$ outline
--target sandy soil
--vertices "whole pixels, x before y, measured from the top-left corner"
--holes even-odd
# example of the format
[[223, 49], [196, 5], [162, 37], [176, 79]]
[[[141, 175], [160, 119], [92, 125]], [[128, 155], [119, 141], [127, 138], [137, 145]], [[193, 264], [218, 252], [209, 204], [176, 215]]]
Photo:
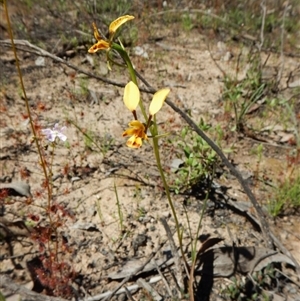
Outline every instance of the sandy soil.
[[[133, 116], [123, 105], [123, 88], [110, 85], [75, 71], [46, 57], [39, 57], [27, 50], [18, 52], [25, 88], [34, 120], [42, 128], [52, 127], [56, 123], [66, 127], [67, 143], [60, 142], [53, 152], [50, 146], [44, 150], [47, 161], [53, 160], [53, 203], [63, 207], [71, 216], [65, 216], [60, 208], [55, 216], [63, 222], [56, 235], [64, 238], [67, 247], [60, 257], [70, 264], [78, 276], [73, 285], [82, 297], [93, 296], [115, 288], [118, 283], [106, 277], [122, 269], [123, 265], [133, 259], [143, 261], [156, 251], [158, 260], [169, 248], [168, 242], [157, 251], [159, 246], [168, 239], [160, 218], [165, 217], [173, 233], [175, 224], [163, 190], [151, 145], [145, 143], [140, 150], [127, 149], [122, 133]], [[230, 159], [243, 174], [249, 178], [251, 188], [264, 209], [267, 204], [271, 189], [264, 182], [257, 182], [255, 176], [273, 183], [288, 171], [286, 157], [293, 148], [284, 138], [291, 133], [290, 128], [277, 123], [276, 119], [264, 119], [256, 113], [248, 117], [249, 124], [263, 128], [270, 126], [271, 130], [263, 134], [264, 142], [231, 131], [233, 116], [226, 115], [221, 97], [224, 85], [222, 70], [234, 74], [240, 47], [229, 41], [223, 41], [217, 36], [204, 35], [198, 28], [187, 31], [179, 30], [178, 24], [168, 28], [152, 23], [148, 34], [158, 40], [142, 38], [147, 32], [144, 24], [137, 21], [141, 26], [141, 34], [135, 46], [141, 47], [147, 54], [147, 58], [137, 54], [138, 49], [130, 48], [131, 58], [137, 70], [156, 88], [171, 87], [170, 99], [183, 110], [190, 110], [191, 117], [198, 123], [202, 117], [211, 126], [219, 125], [226, 134], [221, 148], [231, 148]], [[28, 221], [34, 215], [41, 227], [47, 226], [48, 220], [44, 209], [47, 205], [46, 193], [42, 185], [44, 178], [31, 132], [16, 70], [13, 52], [9, 48], [1, 47], [1, 143], [0, 178], [2, 183], [13, 181], [25, 181], [30, 185], [33, 198], [30, 205], [24, 197], [13, 197], [11, 204], [1, 205], [5, 219], [12, 223], [19, 220]], [[256, 216], [255, 210], [235, 179], [220, 164], [221, 176], [215, 179], [214, 183], [226, 188], [226, 192], [215, 192], [214, 197], [208, 200], [208, 208], [203, 218], [200, 233], [202, 237], [218, 237], [224, 240], [217, 246], [263, 246], [263, 239], [260, 233], [245, 216], [236, 212], [226, 205], [227, 200], [234, 202]], [[16, 281], [32, 288], [35, 284], [30, 273], [30, 265], [40, 252], [39, 244], [29, 237], [20, 236], [7, 242], [1, 241], [1, 273], [8, 275]], [[122, 68], [115, 66], [111, 72], [106, 71], [105, 54], [89, 55], [86, 50], [91, 44], [80, 45], [66, 50], [62, 42], [55, 39], [50, 31], [53, 52], [49, 44], [45, 46], [51, 53], [62, 53], [62, 57], [79, 68], [121, 83], [128, 83], [129, 77]], [[179, 154], [168, 141], [177, 138], [186, 122], [166, 105], [157, 115], [161, 132], [170, 132], [167, 140], [161, 140], [162, 163], [170, 183], [176, 176], [169, 167]], [[180, 224], [184, 226], [183, 245], [189, 246], [191, 235], [195, 237], [204, 202], [195, 189], [192, 194], [184, 193], [173, 197]], [[285, 217], [269, 221], [272, 230], [294, 257], [300, 262], [299, 216], [293, 212]], [[285, 85], [289, 75], [299, 63], [299, 59], [286, 56], [280, 87]], [[210, 300], [220, 300], [217, 293], [229, 284], [227, 279], [222, 277], [215, 280]], [[280, 66], [280, 55], [271, 52], [266, 69], [271, 70]], [[257, 155], [250, 151], [263, 142], [264, 150], [259, 164]], [[168, 296], [166, 287], [161, 280], [154, 286], [159, 294]], [[142, 289], [135, 297], [141, 301], [147, 294]], [[32, 36], [39, 37], [43, 28], [41, 23]], [[99, 147], [89, 142], [83, 133], [90, 135]], [[244, 78], [247, 67], [245, 63], [238, 77]], [[142, 96], [147, 104], [152, 97], [143, 92]], [[175, 286], [171, 276], [166, 275], [172, 290]], [[299, 293], [288, 293], [293, 298], [300, 298]], [[123, 223], [121, 229], [119, 209], [122, 213]], [[190, 226], [183, 209], [185, 203]], [[155, 271], [143, 278], [154, 277]], [[25, 18], [28, 28], [35, 30]], [[2, 38], [8, 38], [5, 29]], [[17, 18], [18, 14], [12, 12], [12, 17]], [[289, 88], [286, 94], [294, 92]], [[175, 243], [179, 242], [174, 234]], [[13, 248], [10, 254], [9, 245]]]

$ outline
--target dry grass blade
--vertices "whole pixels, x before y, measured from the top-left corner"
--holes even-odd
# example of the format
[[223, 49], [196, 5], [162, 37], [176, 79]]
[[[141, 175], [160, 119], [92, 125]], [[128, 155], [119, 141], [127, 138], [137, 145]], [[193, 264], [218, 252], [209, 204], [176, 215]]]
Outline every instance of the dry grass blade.
[[172, 292], [170, 287], [166, 279], [161, 271], [160, 267], [158, 265], [154, 259], [153, 261], [152, 261], [156, 268], [163, 281], [166, 288], [170, 297], [172, 296]]
[[160, 301], [164, 299], [152, 288], [150, 284], [143, 279], [141, 278], [140, 277], [137, 281], [137, 284], [142, 287], [149, 292], [154, 301]]
[[129, 300], [131, 301], [135, 301], [131, 293], [127, 288], [126, 285], [124, 288], [126, 292], [126, 294]]

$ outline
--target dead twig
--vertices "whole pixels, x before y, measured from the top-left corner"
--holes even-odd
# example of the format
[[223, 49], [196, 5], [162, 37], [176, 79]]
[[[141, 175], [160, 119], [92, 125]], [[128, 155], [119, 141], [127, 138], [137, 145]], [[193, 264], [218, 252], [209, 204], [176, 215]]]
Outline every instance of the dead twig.
[[153, 259], [152, 263], [155, 265], [156, 269], [161, 277], [163, 282], [164, 282], [164, 284], [169, 295], [170, 298], [172, 296], [172, 292], [170, 287], [166, 279], [157, 263], [155, 259]]
[[131, 301], [135, 301], [135, 300], [132, 295], [130, 291], [128, 290], [126, 286], [124, 286], [124, 288], [126, 292], [126, 294], [129, 300]]
[[140, 277], [137, 281], [137, 284], [141, 287], [142, 287], [149, 292], [154, 301], [160, 301], [164, 299], [152, 288], [150, 284], [143, 279], [141, 278]]
[[[184, 289], [184, 284], [182, 271], [181, 258], [179, 255], [170, 229], [169, 226], [164, 218], [161, 218], [160, 220], [166, 232], [170, 246], [172, 254], [174, 258], [174, 261], [176, 276], [177, 283], [176, 284], [178, 291], [179, 295], [181, 290], [183, 287]], [[184, 254], [181, 255], [184, 256]]]

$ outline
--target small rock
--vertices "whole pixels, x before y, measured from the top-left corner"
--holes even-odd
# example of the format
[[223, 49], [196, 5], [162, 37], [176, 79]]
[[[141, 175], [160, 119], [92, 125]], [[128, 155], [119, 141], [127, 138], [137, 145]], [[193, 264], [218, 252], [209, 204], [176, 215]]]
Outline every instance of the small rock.
[[98, 230], [96, 225], [94, 223], [90, 223], [76, 222], [75, 224], [70, 227], [70, 228], [84, 230], [91, 231], [95, 231], [99, 232], [99, 230]]
[[219, 41], [217, 43], [217, 48], [219, 52], [225, 52], [227, 47], [226, 48], [226, 44], [224, 42], [220, 41]]
[[288, 84], [289, 88], [293, 88], [300, 87], [300, 79], [299, 79], [297, 80], [296, 80]]
[[35, 65], [40, 67], [44, 67], [45, 65], [45, 58], [40, 56], [35, 60]]
[[74, 50], [67, 50], [65, 53], [66, 56], [69, 57], [74, 57], [76, 53]]
[[171, 215], [170, 212], [163, 212], [161, 213], [162, 217], [166, 218], [170, 218]]
[[92, 55], [86, 55], [84, 60], [81, 62], [84, 63], [85, 61], [86, 60], [93, 68], [94, 66], [94, 60]]
[[150, 222], [150, 217], [144, 216], [146, 217], [140, 217], [139, 220], [141, 223], [145, 224]]
[[222, 61], [227, 62], [232, 58], [233, 58], [233, 54], [229, 51], [228, 50], [222, 58]]
[[149, 58], [149, 56], [145, 49], [143, 48], [145, 47], [137, 46], [133, 48], [134, 54], [138, 56], [140, 56], [147, 59]]
[[184, 163], [184, 161], [178, 158], [174, 159], [173, 159], [170, 165], [171, 170], [172, 172], [176, 172]]
[[222, 219], [223, 218], [225, 214], [224, 215], [224, 210], [217, 210], [216, 212], [215, 210], [215, 215], [220, 217]]
[[285, 134], [280, 140], [281, 143], [285, 143], [291, 141], [295, 140], [294, 139], [294, 134]]
[[100, 74], [104, 76], [108, 74], [108, 67], [106, 63], [101, 61], [99, 63], [99, 70]]
[[207, 203], [207, 208], [214, 208], [215, 207], [215, 203], [214, 202], [209, 200]]
[[148, 227], [149, 231], [153, 232], [157, 229], [156, 228], [154, 225], [150, 225], [150, 227]]
[[71, 180], [72, 185], [74, 182], [82, 180], [80, 179], [82, 178], [75, 176], [77, 177], [72, 177]]
[[288, 290], [289, 293], [292, 294], [296, 294], [297, 293], [297, 289], [294, 287], [289, 287]]

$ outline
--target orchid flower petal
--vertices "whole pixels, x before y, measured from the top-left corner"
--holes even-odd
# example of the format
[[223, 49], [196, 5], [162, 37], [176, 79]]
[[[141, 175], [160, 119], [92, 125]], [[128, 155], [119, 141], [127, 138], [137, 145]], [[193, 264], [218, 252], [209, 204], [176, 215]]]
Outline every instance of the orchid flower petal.
[[138, 148], [142, 146], [143, 140], [148, 140], [148, 138], [145, 132], [145, 125], [139, 121], [137, 120], [133, 120], [129, 124], [128, 123], [129, 127], [122, 135], [124, 137], [128, 135], [132, 136], [128, 139], [128, 140], [126, 144], [128, 147], [133, 148]]
[[88, 51], [90, 53], [95, 53], [99, 50], [108, 50], [110, 47], [109, 43], [103, 40], [101, 40], [99, 41], [91, 47]]
[[129, 128], [130, 127], [137, 129], [145, 129], [144, 125], [138, 120], [134, 120], [128, 123]]
[[140, 100], [140, 92], [136, 84], [131, 81], [125, 86], [123, 101], [124, 100], [125, 105], [131, 112], [135, 110]]
[[127, 129], [127, 130], [123, 132], [122, 136], [124, 137], [127, 136], [131, 136], [135, 134], [136, 130], [137, 129], [131, 128]]
[[97, 27], [95, 23], [93, 22], [92, 24], [94, 32], [94, 36], [97, 41], [103, 40], [102, 39], [100, 35]]
[[128, 147], [133, 148], [140, 148], [142, 145], [142, 140], [141, 138], [134, 135], [130, 138], [129, 138], [126, 144]]
[[112, 40], [114, 35], [116, 31], [121, 25], [130, 20], [134, 19], [134, 16], [126, 15], [118, 18], [112, 22], [111, 23], [109, 27], [109, 34], [110, 40]]
[[149, 114], [153, 116], [154, 115], [160, 110], [164, 102], [170, 91], [170, 89], [169, 88], [165, 88], [160, 90], [155, 93], [149, 107]]

